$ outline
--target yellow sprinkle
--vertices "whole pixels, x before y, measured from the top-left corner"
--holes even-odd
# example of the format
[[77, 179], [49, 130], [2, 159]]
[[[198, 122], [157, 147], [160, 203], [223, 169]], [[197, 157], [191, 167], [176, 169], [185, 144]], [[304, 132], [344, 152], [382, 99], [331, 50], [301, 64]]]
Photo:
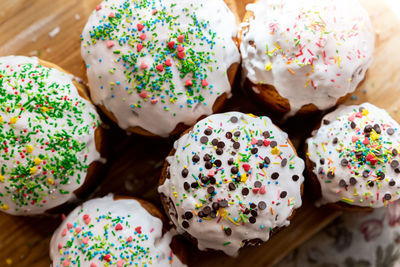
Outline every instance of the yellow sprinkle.
[[42, 112], [45, 113], [49, 111], [50, 110], [46, 107], [41, 107]]
[[369, 115], [369, 111], [367, 109], [363, 109], [362, 114], [365, 116]]
[[31, 169], [30, 167], [30, 174], [35, 174], [37, 171], [36, 167], [32, 167]]
[[354, 200], [343, 197], [342, 196], [342, 200], [352, 203], [354, 202]]
[[305, 88], [308, 87], [310, 80], [308, 79], [305, 85]]
[[35, 166], [36, 165], [40, 165], [42, 161], [43, 160], [41, 160], [38, 158], [34, 159]]
[[[234, 221], [232, 218], [228, 217], [229, 220], [234, 224], [240, 226], [240, 224]], [[208, 217], [204, 217], [202, 218], [206, 218]]]
[[325, 147], [323, 143], [321, 143], [322, 149], [323, 147], [324, 152], [326, 152], [326, 151]]
[[0, 175], [0, 182], [4, 182], [5, 181], [5, 177], [1, 174]]
[[241, 182], [245, 182], [244, 183], [247, 181], [248, 177], [246, 173], [243, 173], [241, 176]]
[[18, 119], [17, 117], [14, 117], [10, 119], [10, 124], [14, 124], [17, 123]]
[[28, 145], [26, 148], [26, 149], [28, 153], [32, 153], [34, 148], [32, 147], [34, 146]]
[[278, 47], [276, 48], [281, 49], [281, 47], [277, 44], [274, 42], [275, 47]]
[[271, 63], [267, 63], [265, 66], [265, 70], [268, 71], [270, 71], [272, 68], [272, 64]]
[[53, 180], [54, 179], [49, 178], [48, 177], [47, 182], [49, 185], [54, 185], [55, 184]]
[[248, 113], [247, 115], [254, 118], [259, 118], [257, 116], [251, 113]]
[[277, 155], [281, 152], [280, 151], [278, 147], [274, 147], [271, 151], [271, 152], [273, 155]]
[[9, 206], [5, 204], [4, 203], [1, 207], [2, 210], [8, 210], [9, 208]]
[[6, 264], [9, 265], [10, 265], [14, 262], [13, 261], [11, 258], [7, 258], [6, 260]]
[[0, 123], [3, 123], [3, 118], [4, 117], [0, 116]]

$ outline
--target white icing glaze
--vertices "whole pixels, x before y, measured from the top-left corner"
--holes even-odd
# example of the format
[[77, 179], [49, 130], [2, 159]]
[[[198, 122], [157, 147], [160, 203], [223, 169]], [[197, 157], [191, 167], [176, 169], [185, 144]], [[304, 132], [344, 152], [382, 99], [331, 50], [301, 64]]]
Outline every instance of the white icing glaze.
[[[52, 236], [50, 244], [50, 258], [54, 267], [73, 266], [86, 266], [90, 267], [113, 266], [185, 266], [172, 252], [170, 245], [172, 238], [171, 232], [162, 233], [163, 222], [158, 218], [153, 216], [144, 209], [137, 200], [131, 199], [114, 200], [112, 194], [103, 198], [93, 199], [84, 203], [69, 214]], [[68, 244], [72, 245], [68, 249]]]
[[[390, 201], [394, 201], [400, 198], [399, 190], [400, 186], [400, 181], [398, 165], [399, 156], [392, 154], [393, 149], [399, 150], [400, 141], [399, 126], [386, 111], [368, 103], [355, 106], [342, 106], [335, 111], [326, 115], [322, 120], [327, 120], [319, 129], [313, 132], [313, 136], [307, 140], [308, 154], [309, 159], [317, 165], [312, 169], [321, 186], [322, 194], [321, 204], [333, 203], [342, 201], [351, 205], [377, 208], [386, 205], [385, 195], [390, 196]], [[379, 124], [380, 134], [372, 129], [370, 137], [366, 137], [364, 129], [368, 125], [374, 126]], [[384, 174], [383, 179], [379, 180], [379, 171]], [[369, 173], [365, 178], [363, 173], [368, 169]], [[393, 134], [388, 133], [388, 128], [393, 129]], [[334, 172], [334, 178], [327, 174]], [[360, 107], [364, 108], [364, 114], [360, 111]], [[395, 181], [395, 185], [390, 185], [391, 181]], [[319, 161], [324, 158], [324, 165]], [[373, 185], [369, 186], [371, 180]], [[342, 164], [343, 159], [347, 160]], [[357, 157], [356, 152], [360, 153]]]
[[374, 49], [374, 34], [368, 14], [356, 0], [260, 0], [256, 4], [248, 4], [247, 9], [254, 14], [247, 25], [242, 25], [245, 29], [240, 47], [242, 56], [244, 73], [250, 81], [256, 84], [268, 84], [274, 86], [280, 95], [289, 101], [291, 110], [289, 114], [294, 115], [302, 106], [312, 103], [322, 110], [327, 109], [335, 105], [338, 99], [355, 90], [371, 63]]
[[[26, 215], [41, 214], [47, 210], [65, 203], [73, 197], [73, 192], [85, 182], [87, 167], [94, 161], [101, 158], [95, 147], [94, 133], [100, 122], [94, 106], [80, 96], [69, 75], [55, 69], [39, 66], [38, 59], [19, 56], [0, 57], [0, 90], [3, 98], [0, 102], [0, 204], [2, 210], [12, 215]], [[76, 111], [83, 112], [79, 115]], [[67, 143], [66, 138], [71, 138]]]
[[[87, 65], [87, 71], [93, 102], [99, 105], [103, 105], [106, 109], [114, 114], [120, 127], [124, 129], [137, 126], [160, 136], [167, 137], [180, 121], [187, 125], [193, 125], [200, 116], [211, 114], [215, 100], [225, 92], [230, 96], [231, 87], [226, 72], [231, 65], [240, 61], [239, 53], [236, 45], [232, 39], [237, 33], [235, 17], [222, 0], [194, 0], [180, 1], [172, 0], [140, 1], [144, 3], [152, 3], [149, 7], [139, 8], [132, 1], [122, 0], [109, 0], [103, 2], [91, 15], [83, 31], [82, 55]], [[101, 41], [91, 37], [95, 28], [97, 33], [109, 23], [110, 15], [116, 18], [122, 18], [125, 28], [118, 22], [115, 27], [119, 32], [111, 31], [110, 37], [105, 38], [99, 33]], [[150, 82], [164, 75], [171, 75], [170, 81], [160, 82], [161, 88], [154, 90], [153, 86], [146, 82], [142, 86], [140, 80], [143, 73], [155, 73]], [[175, 22], [179, 24], [168, 29], [168, 22], [163, 27], [159, 21], [150, 31], [146, 23], [153, 23], [155, 16], [165, 17], [165, 13], [178, 17]], [[180, 77], [183, 62], [193, 67], [193, 60], [200, 65], [196, 69], [196, 77], [190, 72]], [[177, 45], [182, 45], [186, 54], [184, 60], [178, 58]], [[209, 52], [209, 62], [202, 63], [198, 55]], [[190, 91], [186, 85], [187, 80], [192, 80], [194, 94], [189, 96]], [[196, 27], [192, 25], [194, 22], [193, 13], [198, 23], [207, 23], [206, 27]], [[175, 35], [187, 34], [182, 44]], [[130, 64], [123, 60], [123, 55], [131, 55]], [[144, 28], [139, 33], [137, 23], [145, 24]], [[175, 42], [174, 48], [170, 49], [167, 44], [171, 41]], [[164, 67], [160, 73], [155, 67], [160, 64]], [[119, 9], [125, 2], [129, 8]], [[145, 45], [139, 54], [138, 45]], [[188, 31], [200, 32], [199, 37]], [[170, 68], [165, 64], [168, 59], [171, 63]], [[204, 101], [197, 101], [199, 95], [203, 97]], [[114, 55], [115, 49], [121, 52]], [[141, 34], [145, 37], [144, 41], [140, 38]], [[158, 10], [156, 14], [152, 14], [154, 10]], [[127, 14], [133, 9], [133, 14]], [[213, 42], [213, 47], [207, 42]], [[142, 69], [143, 63], [146, 69]], [[131, 36], [128, 41], [127, 35]]]
[[[289, 225], [289, 218], [295, 209], [301, 206], [301, 186], [303, 179], [304, 161], [297, 156], [288, 142], [288, 136], [274, 125], [268, 117], [257, 117], [236, 112], [212, 115], [198, 122], [191, 131], [176, 141], [174, 147], [176, 151], [173, 156], [168, 157], [170, 179], [166, 179], [165, 183], [159, 187], [158, 191], [171, 200], [174, 204], [169, 211], [172, 220], [180, 233], [186, 232], [197, 240], [199, 249], [203, 250], [208, 249], [222, 250], [229, 255], [236, 255], [246, 240], [259, 239], [266, 242], [269, 238], [271, 229], [277, 228]], [[223, 201], [227, 201], [228, 207], [219, 209], [214, 220], [209, 216], [202, 218], [198, 215], [217, 201], [222, 206]], [[250, 209], [250, 203], [257, 205], [253, 209], [259, 214], [255, 216], [251, 213], [245, 215], [241, 214], [246, 208]], [[266, 156], [271, 160], [269, 165], [264, 164], [261, 170], [259, 165]], [[200, 188], [187, 190], [187, 186], [197, 182]], [[204, 158], [206, 154], [212, 156], [211, 165], [207, 164]], [[209, 201], [210, 195], [208, 191], [210, 187], [214, 188], [213, 199]], [[203, 181], [201, 175], [207, 177], [214, 177], [217, 183], [212, 185], [212, 178], [208, 178]], [[185, 213], [190, 211], [194, 212], [193, 218], [188, 219]], [[242, 191], [246, 187], [250, 192], [245, 197]], [[230, 236], [225, 233], [223, 227], [227, 228], [232, 232]], [[186, 179], [182, 173], [185, 167], [188, 171]], [[200, 160], [195, 164], [193, 158], [196, 154]], [[230, 169], [235, 166], [239, 169], [237, 174]], [[270, 136], [265, 139], [263, 134], [266, 130]], [[264, 209], [260, 208], [260, 201], [265, 203]], [[234, 161], [232, 166], [228, 162], [231, 157]], [[281, 167], [281, 162], [287, 160], [287, 164]], [[235, 190], [230, 190], [231, 184], [235, 184]], [[239, 120], [235, 123], [231, 122], [233, 117]], [[222, 154], [218, 156], [218, 148], [222, 149]], [[216, 143], [214, 139], [225, 144], [223, 148], [221, 143]], [[229, 133], [233, 133], [233, 138], [228, 138]], [[240, 132], [240, 136], [235, 136], [234, 132]], [[189, 227], [182, 226], [189, 221]], [[175, 218], [174, 206], [178, 215]], [[277, 179], [273, 173], [280, 174]], [[278, 144], [272, 149], [273, 142]], [[239, 149], [235, 148], [236, 144], [240, 144]], [[256, 223], [250, 223], [255, 217]], [[240, 181], [234, 181], [239, 176]], [[209, 141], [205, 142], [205, 135]], [[206, 129], [210, 135], [205, 134]], [[256, 188], [255, 181], [259, 183]], [[246, 222], [242, 225], [244, 217]]]

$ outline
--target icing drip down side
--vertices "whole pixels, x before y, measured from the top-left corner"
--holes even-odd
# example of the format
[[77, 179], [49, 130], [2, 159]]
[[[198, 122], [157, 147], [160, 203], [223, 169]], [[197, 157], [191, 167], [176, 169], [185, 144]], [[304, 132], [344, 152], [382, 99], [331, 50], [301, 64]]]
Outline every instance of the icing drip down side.
[[293, 115], [304, 105], [313, 104], [321, 110], [327, 109], [335, 105], [339, 98], [355, 90], [371, 63], [374, 49], [374, 34], [370, 20], [367, 13], [357, 0], [306, 0], [302, 1], [294, 0], [260, 0], [256, 3], [248, 5], [247, 9], [254, 14], [248, 23], [243, 23], [244, 31], [240, 49], [242, 54], [243, 66], [246, 77], [254, 84], [266, 84], [274, 86], [280, 95], [289, 101], [291, 110], [289, 115]]
[[342, 106], [337, 110], [325, 116], [321, 127], [313, 133], [312, 137], [307, 140], [308, 152], [307, 157], [316, 164], [313, 170], [321, 186], [322, 192], [321, 204], [343, 202], [352, 205], [376, 208], [385, 206], [390, 202], [395, 201], [400, 198], [400, 176], [399, 154], [400, 144], [399, 125], [387, 112], [368, 103], [357, 106]]
[[171, 218], [180, 233], [186, 232], [197, 240], [199, 249], [203, 250], [208, 249], [222, 250], [229, 255], [236, 255], [239, 249], [249, 241], [260, 240], [265, 241], [269, 239], [270, 234], [273, 229], [289, 225], [288, 218], [292, 215], [293, 210], [301, 206], [301, 187], [303, 180], [304, 161], [298, 157], [288, 141], [287, 134], [278, 129], [268, 117], [257, 117], [236, 112], [212, 115], [198, 122], [190, 132], [182, 136], [174, 145], [176, 151], [174, 155], [167, 158], [169, 165], [168, 172], [170, 177], [159, 188], [159, 192], [171, 200], [173, 204], [170, 211]]
[[138, 126], [159, 136], [167, 137], [180, 122], [192, 126], [198, 118], [212, 113], [212, 108], [217, 98], [225, 93], [230, 96], [231, 88], [226, 71], [232, 64], [240, 62], [239, 53], [236, 45], [232, 38], [238, 34], [234, 15], [222, 0], [189, 0], [185, 1], [167, 0], [143, 0], [139, 1], [119, 0], [109, 0], [101, 3], [91, 15], [82, 35], [82, 55], [87, 65], [87, 71], [93, 102], [103, 106], [116, 117], [121, 128], [126, 129]]

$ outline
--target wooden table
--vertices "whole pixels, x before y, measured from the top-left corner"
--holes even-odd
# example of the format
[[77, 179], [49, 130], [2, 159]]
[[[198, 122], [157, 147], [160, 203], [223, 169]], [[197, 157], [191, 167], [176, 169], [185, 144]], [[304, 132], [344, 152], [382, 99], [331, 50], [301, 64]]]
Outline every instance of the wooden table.
[[[0, 56], [15, 54], [37, 56], [57, 64], [79, 77], [83, 77], [82, 62], [80, 55], [80, 35], [87, 18], [100, 0], [0, 0]], [[99, 186], [90, 197], [102, 196], [111, 192], [121, 195], [138, 196], [151, 201], [159, 205], [159, 199], [156, 193], [156, 186], [163, 160], [172, 146], [173, 140], [150, 140], [136, 136], [128, 136], [110, 122], [110, 155], [104, 177], [99, 177]], [[388, 110], [391, 115], [399, 121], [400, 91], [400, 54], [398, 50], [400, 39], [399, 21], [391, 11], [378, 0], [361, 0], [371, 15], [377, 34], [376, 50], [374, 63], [368, 72], [367, 78], [352, 97], [347, 100], [348, 105], [368, 101]], [[244, 249], [236, 260], [217, 252], [200, 252], [189, 243], [190, 265], [195, 266], [267, 266], [275, 264], [294, 248], [309, 238], [341, 213], [324, 208], [320, 209], [315, 208], [310, 199], [312, 192], [308, 192], [306, 187], [303, 207], [298, 210], [289, 227], [273, 236], [270, 241], [259, 247]], [[49, 266], [48, 251], [49, 239], [60, 222], [59, 216], [26, 218], [0, 214], [0, 266]], [[233, 96], [225, 110], [236, 110], [262, 115], [269, 115], [276, 119], [280, 119], [251, 98], [236, 84]], [[300, 151], [302, 142], [310, 132], [303, 129], [312, 129], [320, 118], [320, 114], [306, 119], [295, 118], [279, 125], [288, 133]], [[240, 19], [244, 14], [244, 5], [251, 0], [230, 0], [230, 6]]]

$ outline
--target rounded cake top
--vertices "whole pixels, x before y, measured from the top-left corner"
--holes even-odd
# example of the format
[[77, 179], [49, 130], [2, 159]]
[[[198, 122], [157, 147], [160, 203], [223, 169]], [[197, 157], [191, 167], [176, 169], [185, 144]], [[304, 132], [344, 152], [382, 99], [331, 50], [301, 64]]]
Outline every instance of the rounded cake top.
[[159, 192], [172, 202], [171, 218], [180, 233], [186, 232], [197, 240], [199, 249], [212, 249], [221, 250], [230, 255], [235, 255], [246, 242], [258, 239], [264, 241], [268, 240], [272, 230], [289, 224], [288, 218], [292, 215], [293, 210], [301, 206], [301, 186], [304, 179], [302, 173], [304, 169], [304, 162], [297, 155], [289, 140], [287, 135], [275, 126], [268, 117], [258, 117], [237, 112], [212, 115], [198, 122], [190, 131], [174, 143], [175, 153], [167, 158], [168, 166], [165, 183], [159, 187]]
[[192, 0], [182, 1], [170, 0], [140, 1], [118, 0], [106, 0], [101, 3], [91, 15], [83, 31], [82, 38], [82, 55], [86, 63], [92, 98], [95, 103], [102, 106], [114, 115], [120, 127], [126, 129], [133, 127], [140, 127], [154, 134], [167, 137], [180, 122], [192, 126], [200, 116], [212, 113], [212, 108], [217, 98], [225, 93], [229, 96], [231, 88], [227, 73], [229, 67], [240, 60], [237, 47], [233, 39], [237, 32], [235, 17], [222, 0]]
[[172, 236], [170, 232], [162, 233], [163, 224], [160, 219], [151, 215], [137, 200], [129, 199], [114, 200], [112, 194], [103, 198], [89, 200], [70, 213], [53, 235], [50, 244], [50, 256], [53, 266], [57, 267], [68, 266], [88, 266], [92, 267], [109, 266], [185, 266], [173, 253], [170, 247]]
[[342, 202], [352, 205], [376, 208], [381, 207], [400, 198], [398, 191], [400, 184], [399, 146], [400, 144], [399, 125], [386, 111], [368, 103], [354, 106], [342, 106], [335, 111], [325, 116], [321, 127], [313, 132], [313, 136], [307, 140], [308, 152], [307, 156], [315, 165], [313, 171], [321, 185], [322, 193], [321, 204]]
[[0, 89], [2, 97], [0, 103], [0, 208], [5, 212], [16, 215], [40, 214], [69, 200], [72, 196], [74, 191], [82, 185], [86, 177], [86, 172], [90, 164], [101, 157], [95, 148], [94, 133], [100, 123], [99, 118], [93, 105], [79, 95], [70, 75], [53, 68], [42, 66], [37, 59], [19, 56], [0, 57]]
[[294, 0], [260, 0], [246, 8], [255, 15], [247, 22], [243, 23], [242, 41], [240, 46], [243, 62], [243, 67], [248, 79], [255, 84], [266, 84], [274, 86], [280, 95], [289, 101], [291, 109], [290, 114], [294, 115], [304, 105], [313, 104], [322, 111], [335, 105], [339, 98], [355, 90], [371, 63], [374, 49], [374, 34], [368, 14], [357, 0], [306, 0], [302, 1]]

